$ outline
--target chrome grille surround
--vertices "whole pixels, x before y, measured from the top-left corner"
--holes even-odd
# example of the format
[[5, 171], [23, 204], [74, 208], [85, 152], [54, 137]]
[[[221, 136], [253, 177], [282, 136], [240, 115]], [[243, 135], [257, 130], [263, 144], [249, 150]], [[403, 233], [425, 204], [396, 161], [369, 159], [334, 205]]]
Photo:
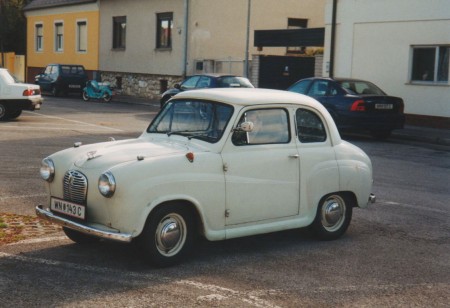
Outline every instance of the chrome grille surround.
[[87, 196], [87, 184], [88, 184], [86, 176], [80, 172], [75, 170], [68, 170], [64, 176], [63, 181], [63, 191], [65, 200], [80, 204], [85, 204]]

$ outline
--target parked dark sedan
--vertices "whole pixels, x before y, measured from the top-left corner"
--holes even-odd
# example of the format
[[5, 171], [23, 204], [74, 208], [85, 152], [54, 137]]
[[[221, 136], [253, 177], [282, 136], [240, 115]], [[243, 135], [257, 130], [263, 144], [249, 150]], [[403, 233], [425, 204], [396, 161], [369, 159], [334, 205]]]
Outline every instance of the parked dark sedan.
[[88, 81], [88, 77], [83, 66], [81, 65], [59, 64], [49, 64], [43, 72], [35, 77], [35, 84], [38, 84], [43, 92], [50, 92], [53, 96], [57, 96], [61, 94], [67, 95], [70, 92], [76, 92], [81, 94], [83, 89]]
[[405, 120], [404, 111], [404, 104], [402, 99], [398, 97], [389, 96], [374, 84], [365, 80], [337, 78], [333, 79], [329, 78], [307, 78], [299, 81], [288, 88], [288, 91], [296, 92], [310, 96], [314, 98], [324, 105], [333, 118], [340, 132], [357, 132], [366, 131], [376, 138], [380, 139], [384, 139], [390, 136], [392, 130], [403, 128]]
[[174, 87], [164, 92], [161, 96], [160, 103], [161, 107], [173, 96], [178, 93], [182, 91], [205, 88], [226, 88], [230, 87], [237, 88], [241, 87], [246, 88], [252, 88], [254, 87], [251, 83], [247, 78], [233, 75], [225, 74], [200, 74], [198, 75], [194, 75], [187, 78], [180, 84], [175, 84]]

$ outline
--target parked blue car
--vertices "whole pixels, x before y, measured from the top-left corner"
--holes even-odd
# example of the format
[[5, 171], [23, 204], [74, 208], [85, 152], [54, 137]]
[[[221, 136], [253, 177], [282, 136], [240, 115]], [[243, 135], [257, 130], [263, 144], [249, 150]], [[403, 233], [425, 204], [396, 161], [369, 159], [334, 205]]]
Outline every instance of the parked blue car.
[[400, 129], [404, 127], [405, 120], [404, 111], [404, 103], [401, 98], [388, 95], [371, 82], [357, 79], [332, 78], [307, 78], [299, 81], [288, 88], [288, 91], [296, 92], [310, 96], [322, 103], [332, 116], [338, 128], [341, 133], [349, 132], [353, 133], [368, 132], [374, 137], [378, 139], [384, 139], [388, 138], [394, 129]]
[[83, 90], [83, 94], [82, 95], [84, 100], [87, 101], [90, 99], [102, 99], [106, 102], [107, 102], [111, 101], [113, 94], [112, 89], [107, 85], [100, 84], [96, 81], [94, 80], [90, 80], [86, 82], [86, 86]]

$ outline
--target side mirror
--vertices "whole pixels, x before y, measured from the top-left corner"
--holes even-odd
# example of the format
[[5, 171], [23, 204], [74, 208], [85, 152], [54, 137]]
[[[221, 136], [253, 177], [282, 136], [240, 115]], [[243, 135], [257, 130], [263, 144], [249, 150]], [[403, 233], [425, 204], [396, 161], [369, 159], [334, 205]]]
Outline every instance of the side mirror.
[[253, 122], [244, 122], [239, 125], [239, 126], [234, 129], [234, 131], [251, 132], [253, 131], [254, 126]]
[[180, 89], [181, 88], [180, 83], [179, 85], [178, 83], [174, 85], [175, 90], [176, 89]]

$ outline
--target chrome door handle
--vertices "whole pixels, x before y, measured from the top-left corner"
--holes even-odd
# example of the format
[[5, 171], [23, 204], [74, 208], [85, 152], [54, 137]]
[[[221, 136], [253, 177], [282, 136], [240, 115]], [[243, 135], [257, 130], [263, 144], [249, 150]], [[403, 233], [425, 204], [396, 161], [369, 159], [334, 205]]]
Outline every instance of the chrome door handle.
[[290, 158], [299, 158], [299, 155], [297, 154], [292, 154], [294, 155], [289, 155]]

